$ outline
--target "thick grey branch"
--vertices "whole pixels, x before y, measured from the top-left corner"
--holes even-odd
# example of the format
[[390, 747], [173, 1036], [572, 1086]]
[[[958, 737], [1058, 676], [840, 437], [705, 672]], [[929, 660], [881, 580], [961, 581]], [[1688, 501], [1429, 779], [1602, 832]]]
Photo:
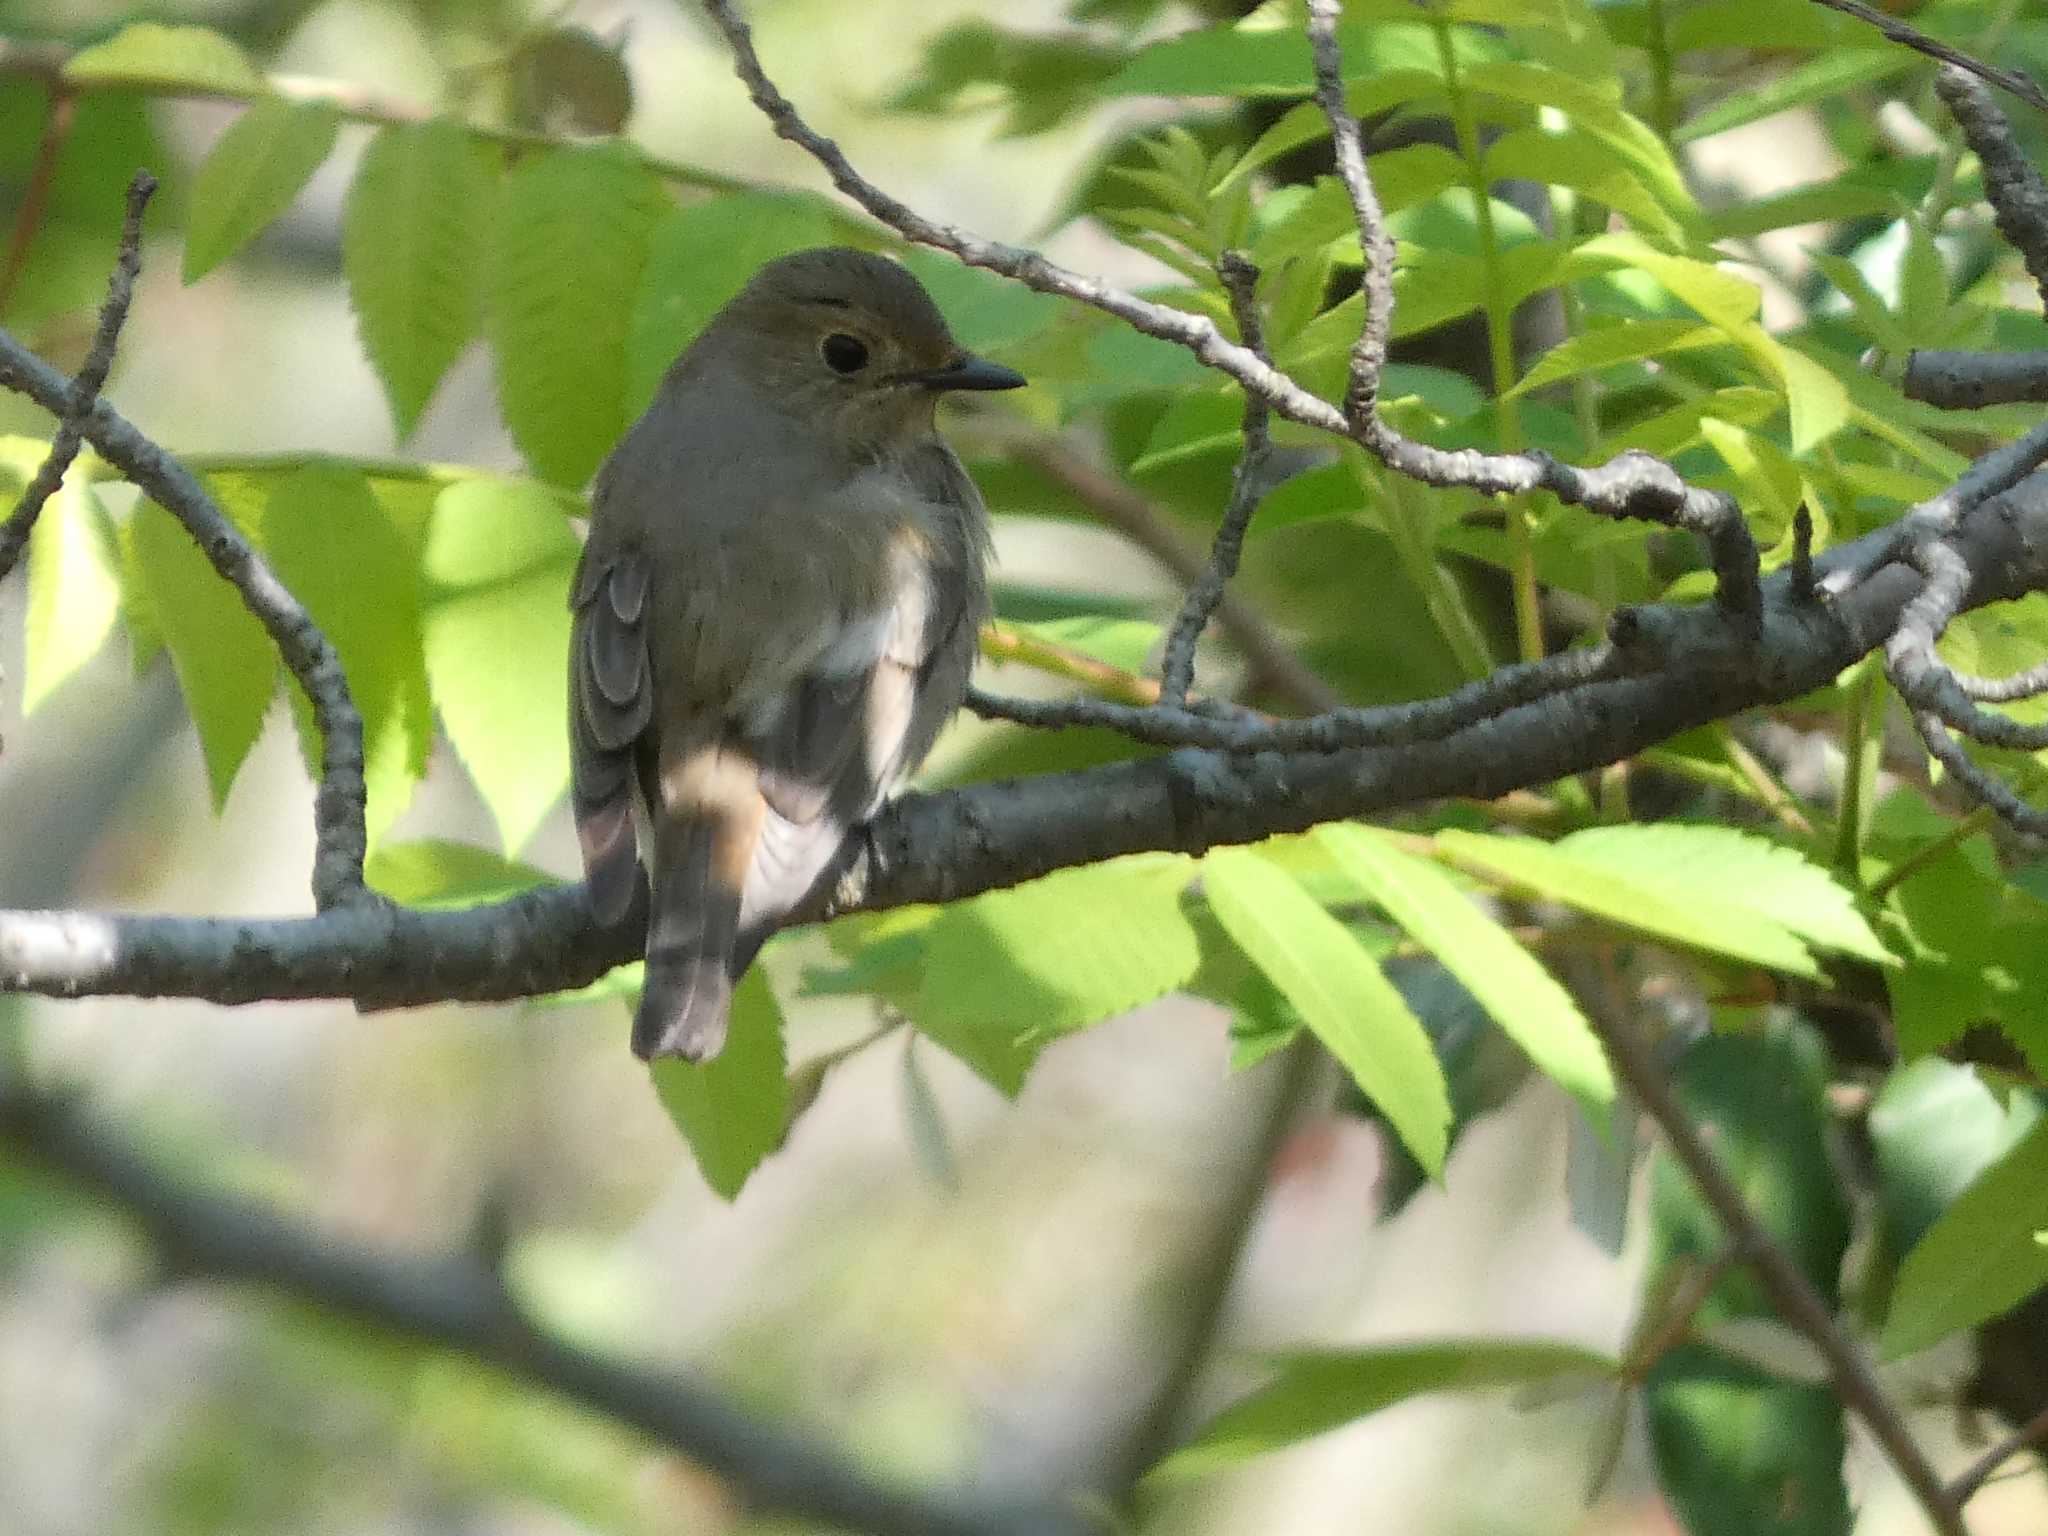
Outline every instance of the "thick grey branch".
[[[2048, 297], [2048, 187], [2021, 151], [2009, 122], [1983, 85], [1961, 69], [1944, 68], [1936, 78], [1936, 88], [1982, 165], [1986, 196], [2001, 234], [2019, 253], [2044, 295]], [[2048, 112], [2048, 105], [2037, 89], [2026, 99]]]
[[1955, 350], [1925, 349], [1913, 352], [1908, 358], [1901, 386], [1905, 396], [1945, 409], [1976, 409], [2000, 404], [2048, 401], [2048, 352], [1993, 353]]
[[750, 1511], [793, 1516], [875, 1536], [1084, 1536], [1090, 1527], [1062, 1506], [1000, 1503], [967, 1494], [928, 1494], [881, 1483], [817, 1442], [744, 1412], [693, 1376], [607, 1360], [544, 1332], [523, 1314], [495, 1271], [476, 1255], [423, 1259], [376, 1253], [295, 1225], [266, 1207], [181, 1186], [120, 1139], [61, 1101], [0, 1079], [0, 1146], [72, 1178], [130, 1215], [178, 1272], [251, 1283], [406, 1338], [465, 1354], [621, 1421], [724, 1478]]
[[[1346, 751], [1226, 751], [1186, 748], [1145, 760], [907, 797], [885, 810], [830, 906], [837, 911], [954, 900], [1097, 860], [1158, 848], [1193, 852], [1448, 797], [1489, 798], [1617, 761], [1688, 728], [1815, 690], [1890, 636], [1925, 580], [1911, 563], [1890, 562], [1831, 605], [1815, 603], [1782, 572], [1766, 582], [1754, 639], [1711, 603], [1627, 609], [1620, 643], [1631, 664], [1480, 717], [1434, 738]], [[245, 1002], [268, 998], [353, 997], [374, 1006], [511, 998], [585, 985], [638, 954], [644, 919], [637, 912], [609, 933], [592, 924], [579, 886], [556, 886], [468, 912], [428, 912], [353, 906], [299, 919], [220, 919], [0, 911], [0, 989], [62, 996], [119, 993]], [[1964, 609], [2048, 585], [2048, 496], [2011, 494], [1978, 507], [1949, 536], [1972, 573]], [[1868, 555], [1862, 540], [1816, 558], [1820, 573]]]

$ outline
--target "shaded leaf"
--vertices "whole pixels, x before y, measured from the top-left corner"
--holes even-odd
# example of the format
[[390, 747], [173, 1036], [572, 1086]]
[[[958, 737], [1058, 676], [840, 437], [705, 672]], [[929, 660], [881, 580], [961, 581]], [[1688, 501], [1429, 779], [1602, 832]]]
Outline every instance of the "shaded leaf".
[[[264, 97], [239, 117], [222, 135], [196, 174], [186, 228], [182, 278], [190, 284], [235, 254], [290, 206], [333, 146], [339, 123], [339, 110], [329, 102], [293, 104], [275, 97]], [[379, 230], [379, 238], [391, 239], [393, 231]]]

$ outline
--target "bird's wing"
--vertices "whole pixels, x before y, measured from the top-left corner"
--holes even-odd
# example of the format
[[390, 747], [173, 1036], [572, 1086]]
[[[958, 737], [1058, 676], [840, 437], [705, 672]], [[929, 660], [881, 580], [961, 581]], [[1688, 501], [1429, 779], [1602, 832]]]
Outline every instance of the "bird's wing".
[[645, 556], [635, 549], [586, 545], [574, 581], [570, 692], [572, 804], [593, 910], [603, 923], [619, 920], [630, 904], [636, 883], [637, 853], [632, 813], [634, 781], [642, 737], [652, 716], [653, 692], [646, 627], [650, 569]]

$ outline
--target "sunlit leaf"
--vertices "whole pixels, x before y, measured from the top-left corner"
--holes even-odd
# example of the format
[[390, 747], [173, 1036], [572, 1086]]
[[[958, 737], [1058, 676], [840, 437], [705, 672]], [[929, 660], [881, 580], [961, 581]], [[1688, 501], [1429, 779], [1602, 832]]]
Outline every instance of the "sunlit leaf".
[[[186, 232], [183, 272], [185, 282], [193, 282], [236, 253], [289, 207], [333, 146], [339, 123], [339, 111], [330, 103], [294, 104], [266, 96], [241, 115], [222, 135], [196, 174]], [[382, 230], [379, 235], [389, 239], [394, 231]]]

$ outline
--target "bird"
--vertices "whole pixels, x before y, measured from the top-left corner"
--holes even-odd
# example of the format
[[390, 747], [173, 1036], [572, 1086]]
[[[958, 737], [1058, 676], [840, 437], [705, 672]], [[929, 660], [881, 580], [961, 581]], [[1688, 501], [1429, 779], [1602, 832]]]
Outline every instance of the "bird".
[[906, 267], [880, 254], [833, 246], [796, 252], [766, 264], [704, 327], [666, 372], [650, 405], [607, 457], [593, 484], [588, 532], [571, 588], [570, 724], [573, 810], [591, 915], [607, 928], [626, 920], [638, 888], [642, 853], [650, 867], [645, 979], [630, 1042], [638, 1057], [710, 1060], [725, 1044], [734, 987], [765, 941], [837, 868], [842, 849], [922, 760], [964, 696], [988, 602], [988, 514], [974, 482], [936, 427], [936, 404], [947, 392], [1018, 389], [1022, 375], [960, 347], [930, 295]]

